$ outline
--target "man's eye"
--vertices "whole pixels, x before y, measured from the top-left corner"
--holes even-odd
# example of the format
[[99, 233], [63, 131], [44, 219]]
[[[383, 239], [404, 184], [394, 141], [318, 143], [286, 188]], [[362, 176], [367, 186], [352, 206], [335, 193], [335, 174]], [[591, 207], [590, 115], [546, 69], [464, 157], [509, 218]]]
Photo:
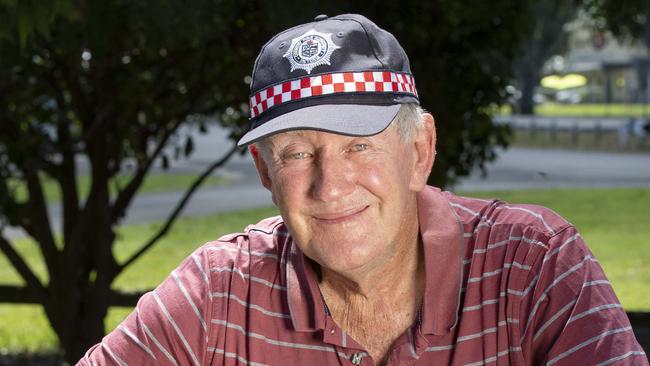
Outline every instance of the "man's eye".
[[305, 152], [299, 152], [295, 153], [292, 153], [288, 155], [289, 158], [295, 160], [299, 160], [304, 159], [309, 157], [309, 154]]
[[358, 143], [360, 144], [354, 144], [351, 149], [352, 151], [357, 152], [363, 151], [368, 149], [368, 144], [362, 143]]

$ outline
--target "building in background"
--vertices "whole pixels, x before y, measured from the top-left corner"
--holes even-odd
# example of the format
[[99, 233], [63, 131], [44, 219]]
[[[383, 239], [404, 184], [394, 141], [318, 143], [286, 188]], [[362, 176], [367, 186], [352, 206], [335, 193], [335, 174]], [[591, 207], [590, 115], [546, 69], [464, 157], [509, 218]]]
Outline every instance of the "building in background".
[[566, 31], [570, 32], [567, 50], [564, 55], [554, 56], [545, 64], [538, 99], [563, 103], [650, 103], [650, 97], [648, 89], [650, 72], [650, 52], [641, 41], [626, 40], [621, 42], [609, 33], [596, 30], [584, 21], [577, 20], [566, 26]]

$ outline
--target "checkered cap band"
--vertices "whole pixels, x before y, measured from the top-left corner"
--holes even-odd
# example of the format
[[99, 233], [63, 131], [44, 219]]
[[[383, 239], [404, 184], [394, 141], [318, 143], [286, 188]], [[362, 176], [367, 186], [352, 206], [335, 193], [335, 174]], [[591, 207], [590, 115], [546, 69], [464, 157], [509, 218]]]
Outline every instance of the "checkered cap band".
[[362, 71], [360, 72], [344, 72], [323, 74], [291, 80], [270, 86], [254, 94], [250, 99], [251, 118], [255, 118], [271, 108], [289, 102], [312, 97], [342, 93], [391, 93], [410, 94], [417, 97], [414, 79], [411, 74], [386, 71]]

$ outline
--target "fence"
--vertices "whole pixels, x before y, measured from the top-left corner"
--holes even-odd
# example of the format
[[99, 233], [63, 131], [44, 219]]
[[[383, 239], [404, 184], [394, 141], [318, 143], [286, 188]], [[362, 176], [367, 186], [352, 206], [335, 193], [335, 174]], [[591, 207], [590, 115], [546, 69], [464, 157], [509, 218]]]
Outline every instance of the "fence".
[[628, 118], [622, 117], [618, 118], [604, 117], [552, 117], [528, 115], [501, 115], [494, 118], [495, 123], [510, 125], [516, 131], [525, 131], [531, 140], [541, 133], [547, 134], [551, 143], [557, 142], [559, 134], [569, 134], [571, 142], [577, 146], [583, 133], [592, 133], [597, 144], [607, 134], [616, 134], [618, 143], [618, 147], [622, 149], [644, 145], [650, 133], [650, 120], [643, 118]]

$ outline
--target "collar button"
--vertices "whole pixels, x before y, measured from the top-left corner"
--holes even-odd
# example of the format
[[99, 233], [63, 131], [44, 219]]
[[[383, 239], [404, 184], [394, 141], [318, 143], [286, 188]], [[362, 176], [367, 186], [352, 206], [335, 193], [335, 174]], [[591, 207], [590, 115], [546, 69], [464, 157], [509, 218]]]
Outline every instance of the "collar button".
[[360, 365], [362, 361], [363, 355], [362, 353], [355, 353], [351, 355], [350, 360], [352, 364], [356, 365]]

